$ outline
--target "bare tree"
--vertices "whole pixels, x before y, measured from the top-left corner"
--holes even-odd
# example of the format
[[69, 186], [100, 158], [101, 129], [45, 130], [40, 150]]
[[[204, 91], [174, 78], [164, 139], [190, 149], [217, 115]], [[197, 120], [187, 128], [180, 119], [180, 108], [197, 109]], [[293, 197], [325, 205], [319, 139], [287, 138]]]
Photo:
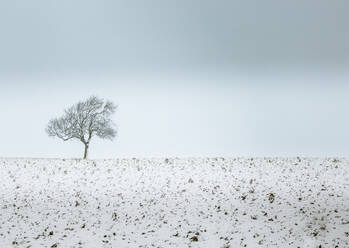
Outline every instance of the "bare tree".
[[79, 102], [64, 111], [64, 116], [50, 120], [46, 129], [47, 134], [52, 137], [57, 137], [65, 141], [73, 139], [79, 139], [84, 145], [84, 159], [87, 158], [89, 146], [92, 137], [96, 136], [100, 138], [112, 140], [116, 135], [115, 125], [111, 119], [111, 116], [115, 111], [117, 107], [112, 101], [105, 101], [95, 96], [90, 96], [87, 100]]

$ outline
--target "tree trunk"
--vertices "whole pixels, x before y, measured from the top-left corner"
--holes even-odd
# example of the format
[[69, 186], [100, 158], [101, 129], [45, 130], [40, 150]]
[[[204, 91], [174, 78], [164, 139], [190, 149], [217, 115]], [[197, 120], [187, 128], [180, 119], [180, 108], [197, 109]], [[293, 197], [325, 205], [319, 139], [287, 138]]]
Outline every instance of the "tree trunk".
[[85, 145], [84, 155], [83, 159], [87, 159], [89, 144], [87, 143], [83, 144]]

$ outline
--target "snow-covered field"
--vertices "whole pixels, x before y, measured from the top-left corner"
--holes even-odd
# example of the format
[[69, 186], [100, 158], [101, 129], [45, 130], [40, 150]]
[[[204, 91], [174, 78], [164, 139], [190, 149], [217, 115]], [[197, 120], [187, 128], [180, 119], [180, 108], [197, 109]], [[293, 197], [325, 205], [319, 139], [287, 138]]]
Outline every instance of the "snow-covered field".
[[349, 160], [344, 159], [272, 158], [239, 158], [235, 159], [213, 158], [192, 159], [132, 159], [96, 160], [0, 159], [0, 247], [64, 247], [113, 247], [117, 248], [130, 247], [233, 247], [349, 247]]

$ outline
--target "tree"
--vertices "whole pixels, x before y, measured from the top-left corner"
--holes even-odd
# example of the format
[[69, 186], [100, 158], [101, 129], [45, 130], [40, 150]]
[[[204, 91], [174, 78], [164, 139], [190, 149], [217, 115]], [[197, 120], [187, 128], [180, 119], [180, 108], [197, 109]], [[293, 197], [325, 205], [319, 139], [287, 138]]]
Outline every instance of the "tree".
[[89, 146], [92, 137], [96, 136], [100, 138], [112, 140], [117, 134], [115, 127], [115, 125], [111, 119], [111, 115], [115, 112], [117, 107], [113, 102], [104, 100], [95, 96], [90, 96], [87, 100], [79, 102], [65, 110], [63, 116], [59, 118], [55, 118], [49, 121], [46, 130], [47, 134], [52, 137], [57, 137], [65, 141], [73, 139], [79, 139], [84, 145], [84, 159], [87, 158]]

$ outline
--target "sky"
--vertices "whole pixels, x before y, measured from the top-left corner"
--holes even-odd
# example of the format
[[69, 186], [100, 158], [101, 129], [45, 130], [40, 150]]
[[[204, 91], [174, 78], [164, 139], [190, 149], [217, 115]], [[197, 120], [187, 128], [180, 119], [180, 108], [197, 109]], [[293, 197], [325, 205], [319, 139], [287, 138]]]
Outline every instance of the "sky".
[[119, 106], [114, 118], [119, 136], [113, 141], [93, 139], [90, 150], [90, 158], [144, 157], [269, 156], [349, 156], [349, 97], [349, 28], [349, 2], [337, 0], [280, 1], [274, 0], [259, 1], [207, 0], [123, 0], [62, 0], [0, 1], [0, 108], [1, 112], [0, 133], [0, 157], [82, 157], [83, 145], [77, 141], [66, 142], [48, 137], [44, 129], [51, 118], [60, 116], [64, 109], [79, 101], [94, 95], [114, 101]]

